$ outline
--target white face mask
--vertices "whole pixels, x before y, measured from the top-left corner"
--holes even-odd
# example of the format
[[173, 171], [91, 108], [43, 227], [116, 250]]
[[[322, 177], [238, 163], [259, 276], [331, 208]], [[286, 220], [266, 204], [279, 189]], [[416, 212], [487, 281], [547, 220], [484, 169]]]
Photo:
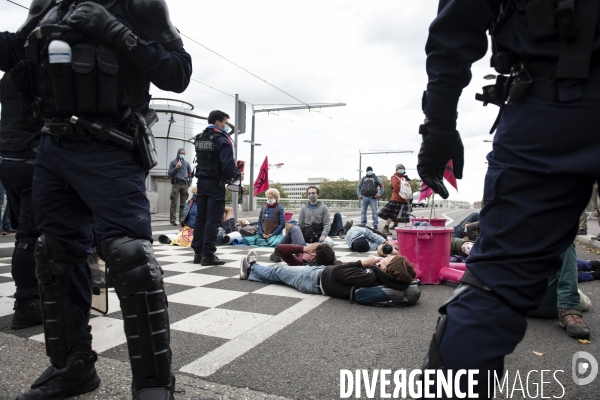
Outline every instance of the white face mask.
[[465, 254], [469, 255], [473, 246], [473, 243], [467, 243], [469, 244], [465, 244], [464, 249]]
[[276, 200], [274, 199], [267, 199], [267, 203], [270, 205], [272, 205], [276, 203]]

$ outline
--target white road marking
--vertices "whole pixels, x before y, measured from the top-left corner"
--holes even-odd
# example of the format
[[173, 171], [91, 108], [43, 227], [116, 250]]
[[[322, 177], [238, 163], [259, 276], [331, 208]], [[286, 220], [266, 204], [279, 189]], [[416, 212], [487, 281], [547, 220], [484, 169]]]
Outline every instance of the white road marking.
[[320, 305], [330, 298], [326, 296], [314, 295], [305, 299], [293, 306], [237, 337], [227, 342], [211, 352], [191, 363], [181, 368], [180, 371], [203, 377], [207, 377], [211, 375], [221, 368], [247, 352], [295, 321]]

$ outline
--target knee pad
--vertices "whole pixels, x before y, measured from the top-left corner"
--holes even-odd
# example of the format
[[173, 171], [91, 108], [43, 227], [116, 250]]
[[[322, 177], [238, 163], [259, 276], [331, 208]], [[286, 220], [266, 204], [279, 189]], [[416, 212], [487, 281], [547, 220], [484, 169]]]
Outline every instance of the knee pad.
[[147, 240], [125, 237], [118, 237], [100, 242], [100, 256], [105, 260], [109, 278], [112, 282], [119, 297], [122, 310], [135, 391], [146, 388], [171, 385], [171, 378], [170, 330], [166, 297], [163, 286], [161, 269], [153, 254], [151, 243]]
[[119, 237], [105, 240], [100, 245], [100, 256], [105, 260], [108, 271], [108, 279], [114, 286], [117, 292], [124, 295], [131, 295], [151, 288], [155, 283], [160, 282], [162, 287], [162, 270], [154, 256], [153, 250], [150, 241], [142, 239], [126, 237]]
[[74, 337], [78, 337], [87, 326], [89, 315], [79, 327], [76, 320], [77, 308], [65, 294], [71, 285], [69, 281], [62, 277], [70, 263], [86, 262], [87, 256], [79, 256], [72, 254], [64, 243], [43, 234], [37, 241], [34, 254], [36, 261], [36, 269], [40, 290], [40, 298], [42, 305], [42, 314], [47, 355], [50, 357], [52, 365], [59, 367], [63, 367], [65, 363], [65, 358], [68, 352], [70, 344]]

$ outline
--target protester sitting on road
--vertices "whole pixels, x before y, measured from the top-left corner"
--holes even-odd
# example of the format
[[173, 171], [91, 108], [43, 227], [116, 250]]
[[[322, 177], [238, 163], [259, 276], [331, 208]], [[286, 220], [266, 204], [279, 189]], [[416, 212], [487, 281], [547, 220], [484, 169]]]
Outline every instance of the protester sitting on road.
[[589, 339], [590, 335], [590, 330], [583, 320], [582, 313], [580, 309], [582, 300], [579, 292], [577, 278], [577, 259], [574, 243], [562, 254], [563, 262], [561, 268], [556, 275], [548, 279], [548, 288], [542, 303], [539, 308], [529, 313], [529, 316], [541, 318], [559, 318], [559, 326], [566, 329], [566, 333], [573, 338], [582, 339]]
[[362, 252], [375, 251], [378, 247], [386, 242], [387, 239], [373, 232], [366, 227], [354, 226], [346, 233], [346, 243], [351, 250], [355, 252]]
[[[414, 304], [420, 296], [420, 291], [415, 285], [411, 285], [416, 275], [414, 268], [404, 256], [389, 256], [385, 258], [375, 257], [370, 257], [363, 260], [344, 264], [338, 263], [325, 265], [291, 266], [283, 264], [279, 264], [272, 267], [258, 264], [256, 252], [250, 251], [246, 257], [240, 261], [240, 279], [272, 284], [283, 283], [293, 287], [306, 294], [321, 294], [343, 299], [351, 299], [360, 304], [368, 304], [398, 306]], [[335, 254], [332, 248], [326, 244], [320, 244], [315, 251], [315, 256], [335, 262]], [[304, 247], [297, 246], [293, 251], [299, 253], [304, 252]]]
[[468, 237], [474, 241], [477, 237], [469, 237], [468, 232], [469, 227], [476, 222], [475, 228], [471, 227], [472, 235], [476, 235], [478, 238], [479, 234], [477, 232], [479, 228], [479, 212], [473, 212], [466, 218], [454, 227], [453, 237], [458, 238]]
[[[328, 236], [331, 230], [332, 236], [338, 236], [345, 229], [342, 223], [341, 214], [335, 212], [333, 224], [331, 222], [328, 207], [317, 200], [321, 190], [315, 186], [308, 186], [307, 191], [309, 202], [300, 210], [297, 225], [291, 227], [281, 241], [280, 244], [294, 244], [300, 246], [306, 246], [307, 243], [324, 242], [333, 245], [333, 240]], [[270, 260], [276, 262], [282, 262], [279, 256], [275, 250], [270, 256]], [[352, 220], [347, 223], [348, 230], [352, 224]]]
[[400, 163], [396, 165], [396, 173], [391, 177], [392, 193], [391, 200], [379, 211], [378, 216], [386, 221], [385, 225], [382, 232], [387, 235], [391, 235], [389, 228], [390, 223], [394, 220], [394, 225], [392, 229], [396, 227], [398, 223], [409, 223], [410, 204], [409, 200], [402, 198], [399, 193], [401, 185], [401, 179], [410, 180], [405, 174], [405, 168], [403, 164]]
[[283, 237], [282, 232], [285, 227], [285, 218], [283, 206], [278, 205], [280, 195], [278, 189], [271, 188], [266, 191], [267, 204], [260, 210], [258, 225], [257, 223], [256, 235], [244, 237], [243, 242], [248, 245], [262, 247], [275, 247], [280, 243]]
[[374, 174], [372, 167], [368, 166], [366, 170], [366, 176], [362, 177], [357, 186], [357, 195], [361, 203], [361, 225], [366, 227], [367, 221], [367, 211], [369, 207], [371, 207], [372, 215], [373, 228], [378, 230], [378, 219], [377, 215], [378, 207], [378, 200], [384, 192], [384, 186], [380, 178]]
[[197, 213], [197, 207], [195, 207], [195, 203], [197, 195], [197, 187], [193, 187], [191, 191], [193, 197], [186, 201], [183, 211], [180, 216], [180, 226], [179, 230], [181, 231], [185, 226], [191, 227], [193, 229]]

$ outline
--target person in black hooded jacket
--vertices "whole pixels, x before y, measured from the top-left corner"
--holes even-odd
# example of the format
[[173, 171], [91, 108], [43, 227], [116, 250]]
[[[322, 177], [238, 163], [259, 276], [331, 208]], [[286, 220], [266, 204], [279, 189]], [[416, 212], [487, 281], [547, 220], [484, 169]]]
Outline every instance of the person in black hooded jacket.
[[[371, 257], [358, 261], [347, 263], [341, 263], [335, 259], [335, 254], [330, 246], [326, 244], [320, 244], [315, 248], [290, 245], [296, 247], [291, 251], [298, 253], [314, 251], [317, 265], [295, 266], [280, 264], [271, 267], [261, 265], [256, 262], [257, 257], [255, 251], [250, 251], [246, 257], [240, 261], [240, 279], [244, 279], [271, 284], [276, 283], [283, 283], [294, 287], [303, 293], [312, 294], [321, 294], [344, 299], [356, 300], [353, 293], [360, 288], [372, 288], [383, 286], [393, 290], [402, 292], [407, 290], [412, 283], [416, 275], [414, 268], [404, 256]], [[318, 265], [322, 263], [327, 265]]]
[[172, 189], [170, 197], [171, 202], [170, 207], [170, 219], [171, 225], [176, 226], [176, 212], [178, 200], [179, 198], [179, 214], [180, 220], [185, 205], [189, 195], [188, 191], [192, 182], [193, 178], [192, 170], [190, 164], [184, 159], [186, 152], [184, 148], [179, 148], [178, 150], [176, 159], [172, 160], [169, 165], [168, 174], [171, 177]]

